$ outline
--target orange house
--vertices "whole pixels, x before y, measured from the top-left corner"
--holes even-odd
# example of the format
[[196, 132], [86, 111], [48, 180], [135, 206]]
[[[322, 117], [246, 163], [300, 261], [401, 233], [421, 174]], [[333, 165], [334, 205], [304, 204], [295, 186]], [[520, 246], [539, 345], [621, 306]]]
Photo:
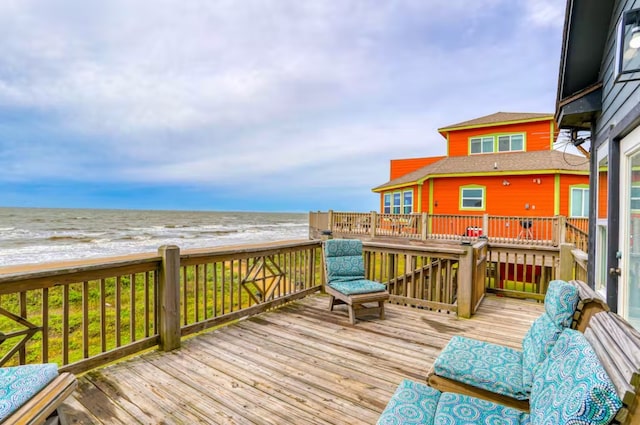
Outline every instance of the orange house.
[[398, 214], [421, 213], [456, 215], [545, 216], [563, 215], [569, 217], [588, 217], [589, 205], [589, 164], [587, 158], [553, 149], [555, 123], [553, 114], [499, 112], [494, 114], [440, 128], [439, 132], [447, 141], [447, 156], [390, 160], [390, 181], [371, 189], [380, 195], [380, 209], [382, 213]]

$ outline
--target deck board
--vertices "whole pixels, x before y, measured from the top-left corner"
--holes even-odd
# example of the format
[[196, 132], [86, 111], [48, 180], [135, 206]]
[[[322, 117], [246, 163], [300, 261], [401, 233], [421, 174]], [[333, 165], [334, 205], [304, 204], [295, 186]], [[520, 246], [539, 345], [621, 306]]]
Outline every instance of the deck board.
[[355, 327], [349, 324], [346, 309], [329, 312], [327, 296], [313, 296], [219, 329], [184, 340], [180, 349], [167, 353], [153, 351], [79, 376], [79, 387], [63, 407], [70, 424], [195, 424], [370, 424], [375, 422], [400, 381], [405, 378], [423, 381], [435, 358], [453, 335], [462, 335], [519, 348], [523, 337], [533, 320], [542, 313], [542, 304], [529, 301], [487, 296], [473, 319], [459, 319], [455, 315], [387, 304], [385, 320], [360, 320]]

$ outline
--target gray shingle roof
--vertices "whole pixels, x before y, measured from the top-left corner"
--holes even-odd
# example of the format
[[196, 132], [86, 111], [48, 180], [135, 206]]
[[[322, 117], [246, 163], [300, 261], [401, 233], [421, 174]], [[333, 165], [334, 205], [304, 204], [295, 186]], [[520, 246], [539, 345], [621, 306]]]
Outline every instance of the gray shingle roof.
[[373, 188], [374, 191], [390, 187], [414, 183], [430, 176], [434, 177], [453, 174], [468, 175], [494, 173], [507, 175], [514, 172], [547, 172], [554, 171], [577, 172], [589, 172], [589, 161], [584, 157], [553, 150], [548, 151], [517, 152], [482, 154], [467, 156], [448, 157], [410, 173]]
[[462, 127], [485, 125], [489, 125], [515, 121], [520, 121], [541, 118], [546, 118], [553, 119], [553, 113], [530, 113], [508, 112], [498, 112], [493, 114], [458, 123], [449, 125], [438, 129], [438, 131], [444, 131]]

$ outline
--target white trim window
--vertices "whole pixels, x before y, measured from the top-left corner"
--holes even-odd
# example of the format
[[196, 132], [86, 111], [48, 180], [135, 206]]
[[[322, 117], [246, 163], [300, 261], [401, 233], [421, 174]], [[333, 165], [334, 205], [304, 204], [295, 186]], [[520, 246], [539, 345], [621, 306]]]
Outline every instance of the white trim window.
[[472, 187], [468, 188], [461, 188], [461, 209], [484, 209], [484, 193], [485, 189], [481, 187]]
[[413, 211], [413, 190], [408, 190], [403, 192], [403, 213], [406, 214], [411, 214]]
[[386, 193], [384, 194], [383, 207], [383, 213], [387, 214], [391, 213], [391, 193]]
[[514, 134], [512, 135], [506, 135], [498, 136], [498, 152], [520, 151], [524, 151], [524, 139], [523, 134]]
[[394, 192], [393, 195], [393, 208], [392, 210], [393, 214], [400, 214], [401, 210], [401, 192]]
[[589, 187], [572, 187], [570, 194], [570, 217], [583, 218], [587, 218], [589, 211]]
[[470, 140], [471, 154], [491, 153], [495, 152], [494, 151], [494, 136], [488, 137], [479, 137], [471, 138]]

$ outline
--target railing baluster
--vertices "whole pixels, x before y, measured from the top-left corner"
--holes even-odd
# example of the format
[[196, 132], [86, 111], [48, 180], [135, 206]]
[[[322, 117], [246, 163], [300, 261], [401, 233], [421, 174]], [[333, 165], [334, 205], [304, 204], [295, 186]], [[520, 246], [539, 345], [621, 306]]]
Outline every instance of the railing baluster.
[[82, 287], [82, 336], [83, 358], [89, 358], [89, 282], [84, 280]]

